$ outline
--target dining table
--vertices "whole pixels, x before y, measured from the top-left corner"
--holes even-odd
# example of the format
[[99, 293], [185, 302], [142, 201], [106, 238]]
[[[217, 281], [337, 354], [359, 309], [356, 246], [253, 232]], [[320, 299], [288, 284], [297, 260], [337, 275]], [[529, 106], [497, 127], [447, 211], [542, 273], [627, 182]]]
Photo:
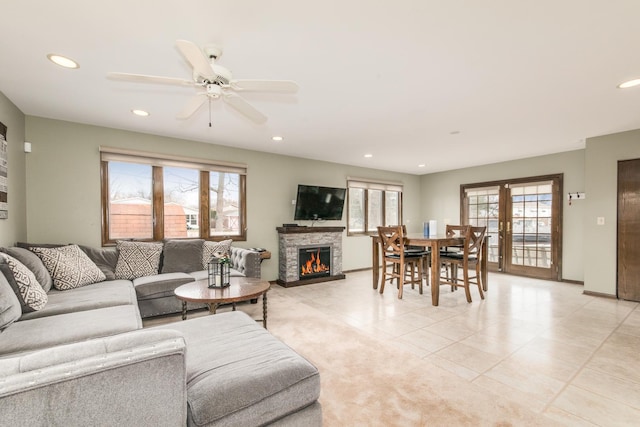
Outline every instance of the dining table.
[[[405, 245], [430, 248], [431, 258], [430, 278], [432, 305], [439, 306], [440, 270], [440, 249], [449, 246], [460, 246], [464, 244], [464, 237], [455, 237], [443, 235], [432, 235], [426, 236], [421, 233], [408, 233], [405, 237]], [[377, 289], [380, 277], [381, 255], [381, 241], [379, 235], [372, 235], [372, 258], [373, 280], [373, 289]], [[487, 244], [482, 244], [481, 277], [483, 290], [487, 290]]]

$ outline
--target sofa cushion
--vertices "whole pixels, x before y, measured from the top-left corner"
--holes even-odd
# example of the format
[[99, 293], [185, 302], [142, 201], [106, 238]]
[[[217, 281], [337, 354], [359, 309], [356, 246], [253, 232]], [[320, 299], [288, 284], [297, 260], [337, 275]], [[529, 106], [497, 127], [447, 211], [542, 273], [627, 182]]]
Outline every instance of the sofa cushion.
[[229, 239], [218, 242], [205, 241], [203, 246], [202, 265], [202, 269], [208, 269], [208, 264], [213, 256], [219, 257], [225, 254], [229, 254], [231, 250], [232, 239]]
[[9, 255], [4, 253], [0, 253], [0, 269], [12, 288], [20, 303], [22, 312], [28, 312], [40, 310], [46, 305], [48, 298], [46, 293], [37, 281], [34, 275], [30, 270], [17, 260]]
[[188, 240], [167, 240], [164, 242], [163, 255], [163, 260], [162, 273], [182, 272], [187, 273], [202, 269], [203, 247], [204, 243], [204, 239], [192, 239]]
[[140, 277], [158, 274], [160, 259], [163, 247], [163, 243], [147, 242], [117, 241], [116, 246], [118, 253], [118, 258], [116, 266], [115, 275], [117, 279], [125, 279], [132, 280]]
[[33, 272], [39, 284], [41, 285], [45, 292], [48, 292], [52, 287], [53, 282], [51, 276], [39, 257], [34, 253], [27, 249], [19, 247], [11, 247], [9, 248], [2, 248], [0, 251], [7, 253], [18, 260]]
[[0, 273], [0, 332], [9, 325], [21, 317], [21, 308], [20, 303], [10, 284], [3, 273]]
[[38, 255], [51, 275], [54, 288], [61, 290], [66, 290], [75, 288], [98, 282], [105, 280], [105, 276], [102, 272], [77, 245], [69, 245], [56, 248], [32, 247], [31, 251]]
[[24, 320], [80, 311], [92, 310], [100, 308], [122, 305], [137, 305], [137, 300], [135, 291], [131, 281], [121, 280], [105, 281], [70, 290], [60, 291], [53, 288], [48, 294], [48, 300], [47, 304], [43, 309], [36, 312], [26, 313], [22, 315], [21, 320]]
[[187, 344], [187, 371], [188, 425], [263, 425], [312, 404], [318, 399], [320, 391], [320, 380], [318, 370], [309, 362], [260, 326], [244, 312], [235, 311], [155, 327], [159, 329], [173, 329], [182, 333]]
[[105, 280], [116, 280], [115, 271], [118, 258], [118, 251], [114, 248], [95, 248], [83, 245], [79, 245], [80, 249], [87, 255], [92, 262], [98, 266], [105, 276]]
[[142, 324], [137, 305], [122, 305], [118, 306], [63, 314], [41, 318], [17, 321], [10, 325], [0, 334], [0, 356], [36, 350], [62, 344], [84, 341], [88, 339], [110, 336], [121, 333], [140, 329]]
[[141, 277], [133, 280], [133, 283], [138, 300], [142, 300], [169, 296], [174, 297], [174, 290], [180, 285], [194, 281], [194, 279], [191, 275], [184, 273], [165, 273], [149, 276]]

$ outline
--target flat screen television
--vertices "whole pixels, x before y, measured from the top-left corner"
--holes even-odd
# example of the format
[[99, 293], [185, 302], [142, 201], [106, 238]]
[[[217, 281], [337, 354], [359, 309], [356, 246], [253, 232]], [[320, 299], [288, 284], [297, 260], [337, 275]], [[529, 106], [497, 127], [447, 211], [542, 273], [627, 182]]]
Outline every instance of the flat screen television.
[[339, 188], [305, 185], [298, 185], [295, 213], [294, 220], [341, 220], [342, 218], [346, 192], [346, 188]]

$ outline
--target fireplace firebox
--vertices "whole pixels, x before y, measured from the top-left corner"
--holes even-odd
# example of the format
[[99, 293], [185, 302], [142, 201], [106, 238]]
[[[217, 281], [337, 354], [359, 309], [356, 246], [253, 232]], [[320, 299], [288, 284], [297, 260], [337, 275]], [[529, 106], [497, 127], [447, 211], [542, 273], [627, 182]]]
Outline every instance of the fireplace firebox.
[[316, 246], [318, 247], [299, 248], [298, 265], [299, 263], [299, 280], [303, 280], [327, 276], [331, 274], [331, 246]]

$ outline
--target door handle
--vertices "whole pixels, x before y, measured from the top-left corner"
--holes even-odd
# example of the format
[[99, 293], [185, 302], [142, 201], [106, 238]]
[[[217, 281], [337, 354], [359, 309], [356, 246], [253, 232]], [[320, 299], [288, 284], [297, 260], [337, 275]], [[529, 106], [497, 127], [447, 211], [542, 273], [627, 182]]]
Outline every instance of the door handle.
[[510, 224], [511, 225], [510, 221], [507, 221], [506, 226], [507, 224], [507, 234], [510, 234], [511, 230]]

